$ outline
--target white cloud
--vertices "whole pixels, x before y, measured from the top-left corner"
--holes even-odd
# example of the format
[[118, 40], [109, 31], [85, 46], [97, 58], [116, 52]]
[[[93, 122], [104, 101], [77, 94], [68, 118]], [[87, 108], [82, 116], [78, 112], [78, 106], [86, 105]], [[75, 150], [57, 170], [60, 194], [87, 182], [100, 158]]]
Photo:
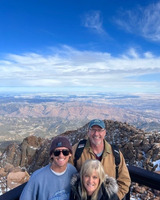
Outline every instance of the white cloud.
[[[10, 87], [14, 86], [33, 87], [41, 86], [39, 87], [73, 87], [77, 86], [84, 87], [105, 87], [107, 88], [125, 86], [133, 88], [140, 85], [145, 88], [147, 84], [152, 85], [148, 82], [138, 81], [136, 84], [133, 80], [134, 75], [137, 78], [143, 75], [156, 73], [156, 74], [160, 73], [160, 57], [156, 57], [150, 52], [144, 52], [143, 54], [139, 54], [134, 48], [130, 48], [126, 53], [118, 57], [113, 57], [110, 53], [86, 51], [81, 51], [72, 48], [68, 46], [64, 46], [61, 48], [54, 52], [52, 52], [48, 55], [43, 55], [31, 53], [20, 55], [11, 54], [7, 55], [4, 59], [0, 61], [0, 87], [6, 86]], [[160, 85], [160, 78], [159, 81], [155, 81], [152, 87], [157, 87], [157, 84]]]
[[128, 55], [136, 59], [140, 57], [139, 56], [135, 49], [134, 48], [130, 48], [132, 49], [129, 49]]
[[102, 18], [101, 13], [100, 11], [91, 11], [87, 13], [86, 13], [83, 18], [83, 26], [94, 31], [95, 32], [99, 34], [106, 34], [105, 30], [103, 28], [103, 22]]
[[136, 9], [132, 10], [127, 10], [129, 11], [124, 10], [121, 12], [119, 17], [115, 20], [118, 25], [122, 28], [131, 33], [140, 35], [141, 36], [147, 39], [154, 41], [160, 41], [160, 2], [155, 3], [148, 5], [150, 6], [144, 7], [137, 7]]
[[145, 52], [144, 55], [146, 58], [154, 58], [154, 55], [150, 52]]

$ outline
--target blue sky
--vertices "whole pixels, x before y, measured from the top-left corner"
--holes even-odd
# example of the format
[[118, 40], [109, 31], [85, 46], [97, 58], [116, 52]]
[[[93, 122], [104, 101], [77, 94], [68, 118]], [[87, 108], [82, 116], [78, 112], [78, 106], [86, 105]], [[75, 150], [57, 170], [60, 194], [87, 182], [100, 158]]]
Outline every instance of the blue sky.
[[33, 92], [47, 92], [64, 91], [76, 93], [77, 91], [89, 93], [100, 92], [137, 93], [160, 93], [160, 0], [59, 0], [0, 0], [0, 92], [6, 91]]

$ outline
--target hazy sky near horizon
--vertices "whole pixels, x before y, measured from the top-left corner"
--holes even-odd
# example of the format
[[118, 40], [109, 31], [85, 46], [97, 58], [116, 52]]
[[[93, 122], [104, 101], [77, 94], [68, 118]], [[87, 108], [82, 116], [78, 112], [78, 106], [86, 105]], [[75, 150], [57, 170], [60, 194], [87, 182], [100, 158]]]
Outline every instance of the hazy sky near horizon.
[[153, 93], [160, 93], [160, 0], [60, 0], [0, 0], [0, 7], [0, 92], [5, 91], [36, 91], [34, 92], [63, 91], [75, 92], [79, 90], [82, 92], [98, 92]]

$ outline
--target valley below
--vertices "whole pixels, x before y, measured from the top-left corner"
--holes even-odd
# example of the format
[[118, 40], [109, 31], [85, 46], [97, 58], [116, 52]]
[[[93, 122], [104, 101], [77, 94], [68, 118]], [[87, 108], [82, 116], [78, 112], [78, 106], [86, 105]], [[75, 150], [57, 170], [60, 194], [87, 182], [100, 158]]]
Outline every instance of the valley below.
[[141, 129], [147, 132], [160, 132], [160, 95], [122, 95], [100, 94], [93, 95], [46, 95], [40, 95], [36, 96], [34, 95], [12, 96], [0, 96], [0, 147], [1, 153], [11, 142], [19, 143], [23, 141], [23, 139], [29, 136], [35, 136], [47, 139], [68, 131], [77, 129], [84, 125], [94, 118], [99, 118], [103, 120], [112, 120], [130, 124], [134, 126], [138, 129]]

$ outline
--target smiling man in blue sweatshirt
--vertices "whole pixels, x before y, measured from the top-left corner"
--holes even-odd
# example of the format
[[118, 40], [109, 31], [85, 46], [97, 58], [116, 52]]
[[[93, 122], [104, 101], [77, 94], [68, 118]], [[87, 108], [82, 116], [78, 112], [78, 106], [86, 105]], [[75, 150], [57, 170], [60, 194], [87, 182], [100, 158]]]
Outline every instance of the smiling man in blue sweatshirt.
[[20, 195], [20, 200], [69, 200], [70, 190], [70, 182], [72, 175], [76, 173], [77, 172], [75, 168], [75, 167], [68, 163], [68, 161], [72, 153], [72, 147], [69, 142], [67, 138], [63, 137], [56, 137], [53, 141], [51, 145], [50, 152], [50, 157], [52, 161], [52, 163], [34, 172], [31, 177], [29, 181], [23, 190], [21, 196]]

